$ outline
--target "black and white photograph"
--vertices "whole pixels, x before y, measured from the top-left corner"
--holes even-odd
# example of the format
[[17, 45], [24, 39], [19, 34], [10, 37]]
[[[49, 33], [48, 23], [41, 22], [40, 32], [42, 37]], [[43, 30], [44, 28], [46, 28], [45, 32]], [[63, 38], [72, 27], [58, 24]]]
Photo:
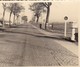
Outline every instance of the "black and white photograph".
[[63, 0], [50, 0], [52, 1], [44, 0], [34, 2], [35, 0], [31, 2], [31, 1], [22, 1], [16, 0], [18, 1], [12, 0], [14, 1], [6, 0], [8, 1], [2, 0], [4, 1], [0, 0], [1, 1], [0, 4], [0, 67], [5, 66], [79, 66], [79, 29], [79, 24], [80, 20], [79, 15], [79, 9], [80, 5], [79, 1], [74, 0], [69, 1]]

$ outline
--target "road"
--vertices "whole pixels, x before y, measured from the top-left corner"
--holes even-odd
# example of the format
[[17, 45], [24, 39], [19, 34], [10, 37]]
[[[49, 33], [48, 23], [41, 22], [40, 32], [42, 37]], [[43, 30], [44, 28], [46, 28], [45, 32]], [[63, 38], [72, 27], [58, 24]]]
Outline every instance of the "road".
[[1, 32], [0, 35], [0, 66], [77, 66], [78, 64], [78, 56], [68, 50], [64, 47], [59, 44], [60, 43], [55, 42], [55, 39], [50, 38], [48, 37], [44, 34], [39, 31], [30, 24], [28, 22], [27, 24], [19, 26], [18, 28], [11, 28], [11, 29], [4, 32]]

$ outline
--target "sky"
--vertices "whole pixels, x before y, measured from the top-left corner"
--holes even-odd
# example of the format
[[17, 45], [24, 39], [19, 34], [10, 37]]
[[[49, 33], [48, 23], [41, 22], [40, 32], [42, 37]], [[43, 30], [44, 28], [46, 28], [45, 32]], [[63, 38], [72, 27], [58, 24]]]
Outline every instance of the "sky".
[[[68, 16], [68, 21], [70, 21], [77, 22], [78, 20], [78, 7], [80, 6], [79, 3], [79, 2], [72, 1], [64, 2], [60, 2], [62, 1], [58, 2], [53, 2], [50, 8], [50, 12], [49, 21], [52, 22], [64, 22], [64, 17], [67, 16]], [[29, 8], [29, 4], [31, 4], [29, 1], [26, 5], [26, 2], [23, 4], [25, 8], [26, 8], [25, 13], [28, 17], [30, 20], [32, 16], [32, 12], [27, 8]], [[47, 13], [44, 13], [40, 20], [42, 21], [45, 20], [46, 14]], [[24, 13], [23, 12], [23, 14], [24, 14]]]
[[[77, 22], [78, 14], [78, 2], [57, 2], [53, 3], [53, 5], [51, 6], [51, 10], [50, 13], [51, 11], [50, 16], [51, 17], [50, 21], [51, 21], [55, 20], [53, 21], [64, 21], [64, 17], [66, 16], [70, 19], [67, 20]], [[52, 19], [53, 19], [53, 20], [52, 20]]]
[[[76, 1], [66, 1], [68, 2], [64, 1], [55, 1], [57, 2], [52, 2], [52, 4], [50, 8], [50, 13], [49, 22], [64, 22], [64, 17], [67, 16], [68, 16], [69, 19], [67, 20], [70, 21], [77, 22], [78, 20], [78, 13], [79, 15], [78, 9], [80, 5], [80, 3]], [[32, 16], [32, 13], [29, 9], [29, 4], [34, 3], [32, 2], [21, 2], [21, 4], [25, 7], [25, 11], [20, 14], [21, 15], [27, 15], [29, 20], [31, 20]], [[2, 16], [3, 8], [2, 7], [2, 3], [0, 3], [0, 19]], [[10, 12], [6, 11], [5, 19], [8, 20], [9, 18], [9, 13]], [[41, 21], [45, 20], [46, 13], [44, 16], [44, 13], [40, 20]], [[13, 18], [13, 17], [12, 16], [12, 18]]]

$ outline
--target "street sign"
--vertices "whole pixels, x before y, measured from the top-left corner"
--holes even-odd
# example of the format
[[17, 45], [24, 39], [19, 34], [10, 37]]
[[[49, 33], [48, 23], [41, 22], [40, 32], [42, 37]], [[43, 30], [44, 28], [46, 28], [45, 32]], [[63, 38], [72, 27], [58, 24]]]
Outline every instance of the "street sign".
[[64, 20], [68, 20], [68, 17], [66, 16], [65, 15]]
[[68, 17], [66, 15], [64, 18], [65, 22], [64, 33], [65, 38], [67, 34], [67, 23]]

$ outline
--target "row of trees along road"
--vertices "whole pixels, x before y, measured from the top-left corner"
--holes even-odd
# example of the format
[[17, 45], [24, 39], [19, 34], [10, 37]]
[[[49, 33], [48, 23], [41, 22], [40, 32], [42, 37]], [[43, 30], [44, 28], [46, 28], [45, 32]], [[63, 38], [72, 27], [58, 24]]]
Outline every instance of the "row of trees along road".
[[29, 21], [28, 20], [27, 16], [22, 16], [22, 20], [25, 22]]
[[2, 18], [3, 22], [3, 29], [5, 25], [4, 24], [4, 18], [6, 13], [4, 12], [8, 11], [10, 13], [9, 18], [9, 26], [11, 26], [11, 19], [12, 13], [14, 15], [13, 22], [14, 24], [15, 22], [15, 15], [17, 18], [18, 19], [20, 11], [21, 13], [23, 9], [24, 11], [24, 7], [18, 3], [2, 3], [3, 7], [3, 20]]
[[45, 28], [46, 30], [46, 25], [49, 21], [50, 8], [50, 6], [53, 4], [50, 2], [42, 2], [38, 3], [35, 3], [31, 4], [29, 9], [34, 12], [34, 16], [38, 19], [36, 21], [38, 24], [39, 18], [43, 12], [46, 12], [46, 17]]

